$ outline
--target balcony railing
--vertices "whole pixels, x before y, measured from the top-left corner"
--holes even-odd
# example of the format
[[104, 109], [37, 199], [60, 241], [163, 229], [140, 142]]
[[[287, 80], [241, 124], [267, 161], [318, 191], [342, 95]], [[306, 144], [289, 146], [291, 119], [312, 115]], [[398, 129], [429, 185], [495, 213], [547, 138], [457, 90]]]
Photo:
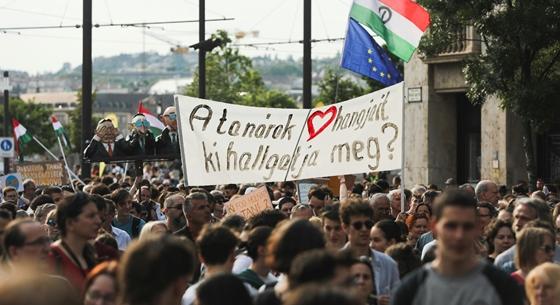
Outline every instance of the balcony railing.
[[467, 56], [472, 54], [476, 54], [481, 52], [481, 43], [479, 35], [475, 32], [474, 27], [470, 26], [466, 26], [460, 31], [456, 33], [456, 40], [445, 49], [445, 51], [437, 55], [431, 56], [425, 58], [425, 62], [430, 63], [435, 63], [454, 62], [461, 61]]

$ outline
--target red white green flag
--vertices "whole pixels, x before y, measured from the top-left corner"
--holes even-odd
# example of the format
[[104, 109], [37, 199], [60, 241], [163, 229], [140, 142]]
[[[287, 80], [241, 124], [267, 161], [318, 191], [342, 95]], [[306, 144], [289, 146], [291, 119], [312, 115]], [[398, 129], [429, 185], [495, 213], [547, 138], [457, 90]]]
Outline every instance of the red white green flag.
[[57, 137], [60, 137], [65, 146], [69, 147], [69, 142], [66, 135], [65, 131], [62, 125], [56, 118], [53, 114], [51, 117], [51, 122], [54, 130]]
[[18, 142], [22, 144], [26, 144], [32, 140], [32, 136], [28, 133], [26, 128], [18, 122], [16, 118], [12, 118], [12, 123], [14, 135], [16, 142]]
[[139, 113], [143, 114], [146, 118], [146, 119], [150, 124], [150, 131], [156, 136], [160, 135], [165, 127], [165, 125], [154, 115], [146, 108], [143, 105], [141, 101], [139, 103], [138, 109], [138, 113]]
[[368, 27], [385, 41], [389, 52], [407, 62], [409, 61], [420, 42], [421, 37], [427, 29], [430, 23], [430, 18], [429, 14], [425, 9], [415, 2], [411, 0], [354, 0], [350, 13], [350, 17], [362, 24]]

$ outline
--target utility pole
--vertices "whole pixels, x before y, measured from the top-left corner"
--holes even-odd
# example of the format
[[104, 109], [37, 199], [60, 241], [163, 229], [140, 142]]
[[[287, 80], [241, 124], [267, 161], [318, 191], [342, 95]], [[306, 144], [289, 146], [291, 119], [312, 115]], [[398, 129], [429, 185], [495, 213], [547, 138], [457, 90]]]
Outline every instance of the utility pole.
[[[11, 121], [9, 113], [9, 73], [8, 71], [4, 71], [3, 75], [5, 84], [4, 93], [4, 106], [3, 104], [4, 110], [4, 136], [6, 137], [10, 137], [9, 128], [10, 121]], [[4, 158], [4, 174], [8, 174], [10, 171], [9, 166], [10, 158]]]
[[303, 13], [304, 17], [303, 49], [303, 108], [307, 109], [311, 109], [311, 94], [312, 76], [311, 47], [311, 0], [304, 0], [304, 9]]
[[82, 152], [81, 175], [84, 178], [90, 178], [91, 165], [84, 162], [83, 152], [87, 146], [92, 134], [91, 126], [92, 118], [92, 0], [83, 0], [83, 22], [82, 26], [83, 32], [83, 46], [82, 81], [82, 108], [81, 112], [82, 116], [81, 151]]
[[200, 46], [199, 51], [198, 69], [199, 83], [199, 98], [206, 98], [206, 73], [205, 56], [206, 50], [203, 46], [203, 42], [205, 41], [205, 0], [199, 0], [199, 42]]

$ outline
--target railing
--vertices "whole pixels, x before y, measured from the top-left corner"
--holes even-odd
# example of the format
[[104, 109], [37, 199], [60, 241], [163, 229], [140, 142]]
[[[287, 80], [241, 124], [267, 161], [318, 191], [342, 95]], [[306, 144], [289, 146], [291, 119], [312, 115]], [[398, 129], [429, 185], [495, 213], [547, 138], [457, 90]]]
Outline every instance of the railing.
[[425, 60], [428, 64], [429, 63], [454, 62], [461, 61], [468, 55], [472, 54], [481, 53], [481, 43], [479, 35], [475, 31], [473, 26], [467, 26], [462, 30], [456, 33], [456, 40], [451, 44], [447, 47], [445, 51], [437, 55], [427, 57]]

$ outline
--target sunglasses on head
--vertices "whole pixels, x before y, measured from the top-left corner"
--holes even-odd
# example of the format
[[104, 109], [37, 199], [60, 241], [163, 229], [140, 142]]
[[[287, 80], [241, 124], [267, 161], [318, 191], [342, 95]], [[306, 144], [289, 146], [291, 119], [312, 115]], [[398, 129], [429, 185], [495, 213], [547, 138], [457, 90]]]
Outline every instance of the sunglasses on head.
[[56, 220], [54, 219], [48, 219], [47, 221], [47, 225], [48, 225], [52, 227], [56, 227], [57, 225]]
[[373, 227], [374, 223], [374, 222], [370, 220], [365, 220], [367, 221], [361, 222], [362, 221], [355, 222], [351, 224], [354, 229], [357, 230], [361, 230], [365, 225], [365, 228], [369, 230], [370, 229]]
[[134, 125], [138, 128], [142, 127], [142, 126], [146, 127], [150, 127], [150, 123], [146, 120], [142, 121], [143, 120], [139, 120], [135, 122]]
[[177, 117], [176, 113], [171, 113], [166, 116], [171, 120], [176, 120], [177, 118]]

